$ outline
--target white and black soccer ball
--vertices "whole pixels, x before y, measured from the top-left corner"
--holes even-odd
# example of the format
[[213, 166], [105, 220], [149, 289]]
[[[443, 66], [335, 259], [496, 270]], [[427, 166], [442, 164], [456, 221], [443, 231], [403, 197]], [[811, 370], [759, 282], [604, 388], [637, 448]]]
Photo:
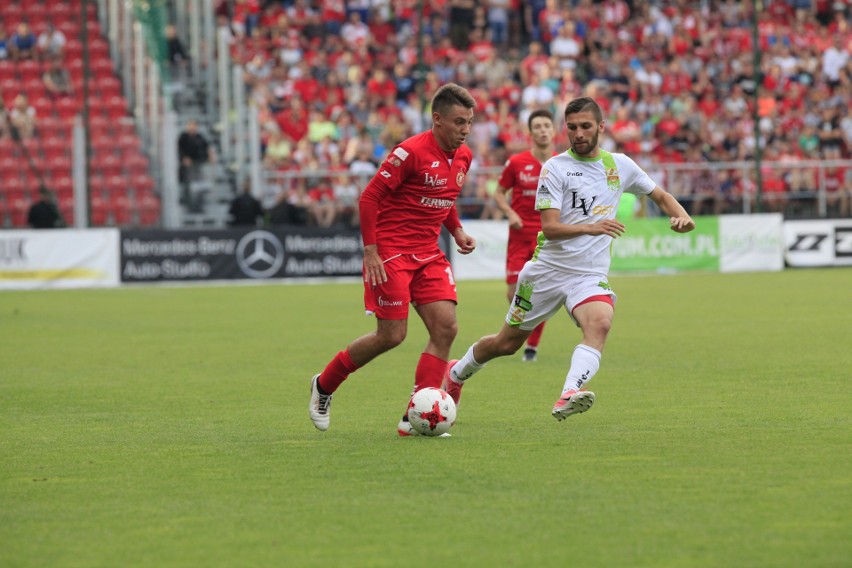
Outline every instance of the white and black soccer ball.
[[419, 433], [426, 436], [439, 436], [449, 431], [456, 419], [456, 406], [449, 394], [438, 388], [424, 388], [415, 393], [409, 404], [407, 413], [411, 426]]

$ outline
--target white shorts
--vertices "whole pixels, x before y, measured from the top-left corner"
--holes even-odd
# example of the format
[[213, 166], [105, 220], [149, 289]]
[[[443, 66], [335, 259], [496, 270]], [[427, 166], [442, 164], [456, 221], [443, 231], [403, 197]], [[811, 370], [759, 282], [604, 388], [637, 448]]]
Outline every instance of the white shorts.
[[536, 326], [552, 317], [563, 305], [574, 322], [572, 311], [580, 304], [592, 296], [610, 296], [614, 303], [617, 297], [609, 286], [607, 278], [598, 275], [569, 273], [557, 270], [538, 262], [528, 261], [520, 272], [513, 302], [506, 317], [506, 324], [527, 331], [533, 330]]

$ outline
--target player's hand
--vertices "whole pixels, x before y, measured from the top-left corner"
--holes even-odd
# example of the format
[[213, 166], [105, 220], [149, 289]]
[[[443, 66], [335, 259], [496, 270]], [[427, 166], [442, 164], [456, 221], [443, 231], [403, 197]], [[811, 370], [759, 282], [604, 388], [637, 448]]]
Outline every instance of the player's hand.
[[460, 254], [469, 254], [475, 250], [476, 246], [476, 239], [466, 233], [463, 229], [459, 228], [453, 236], [458, 247], [457, 250]]
[[685, 233], [691, 231], [695, 229], [695, 223], [691, 218], [687, 216], [688, 217], [670, 217], [670, 228], [674, 231], [680, 233]]
[[369, 245], [364, 247], [364, 257], [363, 261], [364, 281], [372, 286], [387, 282], [387, 277], [382, 260], [377, 251], [377, 245]]
[[523, 227], [523, 222], [519, 215], [515, 211], [510, 211], [507, 216], [510, 228], [515, 229], [519, 229]]
[[605, 219], [599, 222], [589, 225], [589, 235], [607, 235], [613, 238], [616, 238], [622, 235], [625, 231], [625, 225], [614, 219]]

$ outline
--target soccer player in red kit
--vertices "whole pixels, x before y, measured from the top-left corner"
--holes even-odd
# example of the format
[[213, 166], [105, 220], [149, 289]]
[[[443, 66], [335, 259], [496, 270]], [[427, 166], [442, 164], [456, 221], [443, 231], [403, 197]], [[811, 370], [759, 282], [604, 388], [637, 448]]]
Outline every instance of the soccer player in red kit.
[[[335, 356], [311, 381], [310, 419], [318, 430], [328, 430], [332, 395], [349, 375], [375, 358], [399, 345], [405, 339], [410, 303], [425, 324], [430, 338], [415, 370], [414, 392], [427, 387], [440, 387], [452, 343], [457, 333], [456, 305], [457, 297], [451, 265], [437, 244], [442, 224], [451, 233], [461, 254], [470, 254], [477, 242], [463, 230], [454, 203], [461, 190], [472, 160], [472, 152], [464, 143], [471, 129], [476, 101], [466, 89], [451, 83], [438, 88], [432, 100], [432, 128], [402, 142], [392, 150], [363, 192], [359, 203], [364, 254], [363, 269], [366, 311], [377, 318], [376, 331], [357, 338]], [[405, 415], [397, 427], [400, 436], [416, 435]]]
[[[531, 257], [538, 243], [537, 239], [541, 226], [540, 214], [535, 208], [535, 198], [542, 164], [554, 155], [554, 142], [555, 130], [552, 113], [547, 110], [536, 110], [531, 113], [528, 119], [528, 126], [533, 143], [531, 149], [511, 156], [507, 161], [498, 183], [495, 199], [497, 205], [505, 214], [509, 222], [509, 233], [506, 262], [507, 301], [513, 300], [519, 272]], [[529, 336], [523, 355], [523, 361], [535, 361], [537, 357], [537, 350], [546, 321], [542, 322]], [[511, 192], [511, 203], [506, 196], [507, 192]]]

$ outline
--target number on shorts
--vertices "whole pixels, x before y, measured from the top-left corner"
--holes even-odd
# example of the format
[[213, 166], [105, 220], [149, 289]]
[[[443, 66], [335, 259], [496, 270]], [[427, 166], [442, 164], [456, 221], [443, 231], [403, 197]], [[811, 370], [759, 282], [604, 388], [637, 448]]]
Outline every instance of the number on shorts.
[[452, 270], [449, 266], [445, 270], [446, 274], [447, 273], [449, 284], [455, 286], [455, 283], [453, 275]]

